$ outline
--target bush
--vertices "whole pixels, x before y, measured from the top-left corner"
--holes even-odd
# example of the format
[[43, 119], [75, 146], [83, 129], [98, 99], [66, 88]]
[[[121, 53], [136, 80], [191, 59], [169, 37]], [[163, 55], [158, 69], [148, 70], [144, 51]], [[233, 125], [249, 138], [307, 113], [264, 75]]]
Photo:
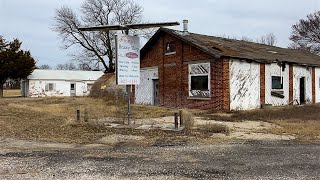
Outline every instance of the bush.
[[199, 126], [198, 129], [202, 132], [206, 134], [221, 133], [225, 133], [223, 134], [229, 135], [230, 133], [230, 128], [227, 126], [222, 124], [216, 123], [214, 124], [208, 124]]
[[193, 126], [194, 126], [194, 115], [186, 110], [182, 110], [181, 115], [181, 117], [183, 121], [184, 126], [184, 130], [187, 134], [191, 134]]

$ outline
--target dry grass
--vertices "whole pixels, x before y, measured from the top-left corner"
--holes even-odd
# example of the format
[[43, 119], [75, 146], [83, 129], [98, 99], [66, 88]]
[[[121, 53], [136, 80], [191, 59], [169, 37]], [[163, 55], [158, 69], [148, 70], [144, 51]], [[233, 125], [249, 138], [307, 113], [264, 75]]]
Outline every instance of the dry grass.
[[207, 119], [211, 119], [223, 121], [241, 121], [245, 120], [262, 121], [266, 121], [278, 119], [283, 120], [297, 120], [295, 119], [304, 120], [320, 120], [320, 105], [316, 104], [312, 104], [314, 105], [294, 106], [276, 107], [265, 109], [261, 109], [242, 111], [237, 111], [226, 113], [217, 113], [203, 112], [199, 115], [209, 118]]
[[215, 133], [223, 133], [227, 135], [231, 134], [230, 133], [230, 130], [228, 126], [222, 124], [214, 123], [216, 124], [211, 124], [201, 125], [197, 127], [198, 130], [203, 133], [209, 135], [211, 135]]
[[20, 89], [4, 89], [3, 91], [4, 97], [20, 97], [21, 96], [21, 92]]
[[320, 104], [312, 104], [314, 105], [294, 106], [278, 107], [274, 107], [267, 109], [261, 109], [245, 111], [239, 111], [227, 113], [209, 113], [207, 114], [203, 113], [202, 116], [211, 119], [223, 121], [241, 121], [245, 120], [254, 121], [264, 121], [272, 123], [279, 126], [271, 129], [271, 133], [280, 134], [288, 134], [297, 136], [298, 139], [303, 140], [320, 140]]
[[278, 134], [286, 134], [295, 135], [299, 140], [316, 141], [320, 140], [320, 121], [318, 120], [301, 120], [295, 119], [297, 120], [272, 120], [271, 122], [281, 127], [275, 127], [271, 129], [271, 133]]
[[[50, 98], [6, 98], [0, 99], [0, 136], [27, 139], [31, 139], [61, 142], [87, 143], [99, 138], [105, 134], [106, 130], [97, 120], [104, 117], [116, 117], [118, 118], [126, 115], [126, 105], [119, 103], [107, 101], [101, 99], [97, 99], [85, 97], [77, 98], [64, 98], [52, 97]], [[139, 118], [147, 115], [151, 117], [156, 117], [163, 116], [166, 112], [170, 112], [170, 110], [165, 108], [145, 107], [137, 107], [133, 106], [133, 110]], [[81, 123], [76, 121], [76, 110], [79, 109], [81, 113]], [[85, 108], [88, 112], [87, 116], [88, 122], [84, 122], [85, 114], [84, 115]]]
[[194, 115], [190, 112], [186, 110], [182, 110], [181, 113], [181, 117], [183, 121], [184, 126], [184, 130], [187, 134], [191, 134], [192, 130], [194, 126]]

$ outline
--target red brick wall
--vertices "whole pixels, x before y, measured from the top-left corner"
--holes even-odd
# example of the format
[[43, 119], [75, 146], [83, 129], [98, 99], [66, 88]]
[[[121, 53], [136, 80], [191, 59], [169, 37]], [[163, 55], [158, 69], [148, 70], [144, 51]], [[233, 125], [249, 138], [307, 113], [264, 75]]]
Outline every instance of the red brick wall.
[[317, 102], [314, 100], [316, 100], [315, 89], [315, 67], [312, 67], [312, 103], [313, 103]]
[[293, 103], [293, 65], [291, 64], [289, 64], [289, 103]]
[[[141, 61], [141, 68], [148, 67], [158, 66], [160, 105], [172, 107], [181, 107], [201, 109], [228, 110], [230, 105], [229, 84], [229, 59], [212, 61], [214, 58], [198, 49], [168, 34], [163, 33], [151, 48], [143, 57]], [[189, 99], [189, 87], [188, 64], [191, 61], [198, 61], [201, 60], [211, 60], [211, 75], [210, 79], [211, 87], [211, 98], [205, 100], [193, 99]], [[169, 55], [165, 55], [165, 47], [168, 42], [175, 42], [176, 50], [176, 54]]]
[[225, 110], [229, 111], [230, 109], [230, 85], [229, 76], [230, 78], [229, 71], [229, 61], [228, 59], [224, 59], [223, 62], [223, 110]]
[[261, 105], [265, 104], [265, 64], [261, 63], [260, 66], [260, 103]]

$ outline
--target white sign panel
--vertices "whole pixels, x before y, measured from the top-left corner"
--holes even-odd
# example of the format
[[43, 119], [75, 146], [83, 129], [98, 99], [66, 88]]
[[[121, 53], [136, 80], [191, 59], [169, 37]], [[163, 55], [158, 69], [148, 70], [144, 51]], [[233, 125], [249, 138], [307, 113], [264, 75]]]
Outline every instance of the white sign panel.
[[117, 84], [120, 85], [140, 84], [140, 42], [139, 37], [135, 36], [123, 35], [118, 35], [117, 38]]

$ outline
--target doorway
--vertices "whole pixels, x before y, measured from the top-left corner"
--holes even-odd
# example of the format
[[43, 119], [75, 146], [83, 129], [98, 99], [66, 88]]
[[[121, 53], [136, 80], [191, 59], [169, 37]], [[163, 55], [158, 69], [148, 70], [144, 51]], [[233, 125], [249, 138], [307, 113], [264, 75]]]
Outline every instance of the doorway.
[[301, 77], [300, 80], [300, 104], [305, 104], [305, 77]]
[[70, 96], [76, 96], [76, 83], [71, 83], [70, 86]]
[[160, 101], [159, 96], [159, 86], [158, 79], [153, 79], [153, 105], [159, 105]]

